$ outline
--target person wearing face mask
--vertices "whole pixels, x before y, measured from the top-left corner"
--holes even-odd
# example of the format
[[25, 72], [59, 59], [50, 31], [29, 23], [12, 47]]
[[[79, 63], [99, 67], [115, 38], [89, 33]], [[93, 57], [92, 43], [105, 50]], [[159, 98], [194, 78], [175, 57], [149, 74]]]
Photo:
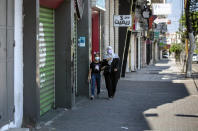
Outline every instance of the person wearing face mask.
[[101, 94], [100, 93], [100, 88], [101, 74], [100, 76], [101, 68], [101, 64], [99, 54], [95, 54], [94, 61], [90, 64], [90, 68], [89, 72], [88, 81], [92, 80], [91, 81], [91, 98], [89, 99], [93, 100], [95, 95], [95, 85], [97, 85], [97, 95]]
[[119, 63], [120, 59], [119, 61], [119, 56], [115, 54], [114, 54], [113, 50], [111, 46], [108, 46], [106, 49], [106, 50], [102, 64], [104, 67], [104, 74], [106, 87], [108, 92], [108, 96], [109, 98], [113, 98], [115, 94], [118, 80], [119, 80]]

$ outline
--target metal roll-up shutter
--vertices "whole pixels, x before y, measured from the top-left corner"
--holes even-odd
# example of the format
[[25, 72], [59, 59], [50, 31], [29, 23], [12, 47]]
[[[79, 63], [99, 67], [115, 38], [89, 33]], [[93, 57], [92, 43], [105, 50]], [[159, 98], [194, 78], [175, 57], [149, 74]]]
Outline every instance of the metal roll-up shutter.
[[0, 127], [12, 121], [13, 121], [14, 117], [14, 0], [0, 0]]
[[39, 61], [40, 81], [40, 115], [42, 115], [54, 107], [55, 95], [55, 34], [54, 36], [55, 32], [54, 25], [55, 27], [54, 20], [54, 11], [55, 10], [42, 7], [40, 7], [39, 18]]

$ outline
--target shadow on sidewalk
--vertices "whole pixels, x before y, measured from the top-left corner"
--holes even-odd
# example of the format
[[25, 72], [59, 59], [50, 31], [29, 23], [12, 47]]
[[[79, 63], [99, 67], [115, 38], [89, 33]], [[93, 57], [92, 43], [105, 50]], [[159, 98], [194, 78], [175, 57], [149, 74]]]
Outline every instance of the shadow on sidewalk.
[[[120, 104], [121, 105], [126, 108], [124, 112], [128, 112], [129, 116], [125, 118], [126, 122], [126, 125], [133, 130], [138, 131], [148, 130], [152, 130], [152, 126], [148, 123], [147, 118], [153, 118], [157, 117], [159, 118], [158, 114], [154, 112], [148, 114], [144, 114], [145, 111], [153, 108], [157, 108], [159, 106], [164, 104], [171, 103], [179, 99], [181, 99], [187, 96], [189, 96], [189, 94], [184, 84], [180, 83], [164, 82], [154, 81], [150, 82], [146, 81], [138, 81], [140, 82], [134, 81], [122, 81], [118, 84], [120, 85], [119, 92], [119, 94], [116, 99]], [[127, 101], [128, 105], [125, 105], [121, 103], [125, 103], [122, 101]]]

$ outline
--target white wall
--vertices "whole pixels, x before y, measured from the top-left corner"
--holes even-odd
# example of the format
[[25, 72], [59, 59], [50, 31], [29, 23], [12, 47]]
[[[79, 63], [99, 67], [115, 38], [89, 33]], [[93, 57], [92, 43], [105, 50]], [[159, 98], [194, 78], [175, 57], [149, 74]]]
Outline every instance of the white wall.
[[16, 0], [15, 3], [15, 26], [14, 37], [15, 41], [14, 56], [14, 102], [15, 108], [14, 121], [9, 123], [10, 124], [6, 125], [0, 129], [0, 131], [3, 131], [8, 129], [9, 128], [17, 128], [21, 127], [22, 123], [23, 111], [23, 43], [22, 21], [23, 20], [22, 15], [22, 0]]

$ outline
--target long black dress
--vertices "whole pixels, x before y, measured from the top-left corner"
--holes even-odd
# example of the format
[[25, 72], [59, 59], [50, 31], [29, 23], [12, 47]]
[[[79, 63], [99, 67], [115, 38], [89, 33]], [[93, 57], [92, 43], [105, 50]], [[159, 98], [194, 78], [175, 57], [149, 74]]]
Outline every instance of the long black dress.
[[[109, 65], [107, 60], [105, 59], [103, 60], [103, 64], [101, 65], [105, 66], [104, 73], [105, 80], [106, 86], [108, 92], [108, 96], [111, 98], [114, 97], [116, 90], [117, 84], [120, 77], [119, 68], [120, 70], [119, 65], [119, 58], [113, 58], [113, 60], [111, 64], [112, 65]], [[114, 71], [114, 69], [117, 69], [117, 71]]]

